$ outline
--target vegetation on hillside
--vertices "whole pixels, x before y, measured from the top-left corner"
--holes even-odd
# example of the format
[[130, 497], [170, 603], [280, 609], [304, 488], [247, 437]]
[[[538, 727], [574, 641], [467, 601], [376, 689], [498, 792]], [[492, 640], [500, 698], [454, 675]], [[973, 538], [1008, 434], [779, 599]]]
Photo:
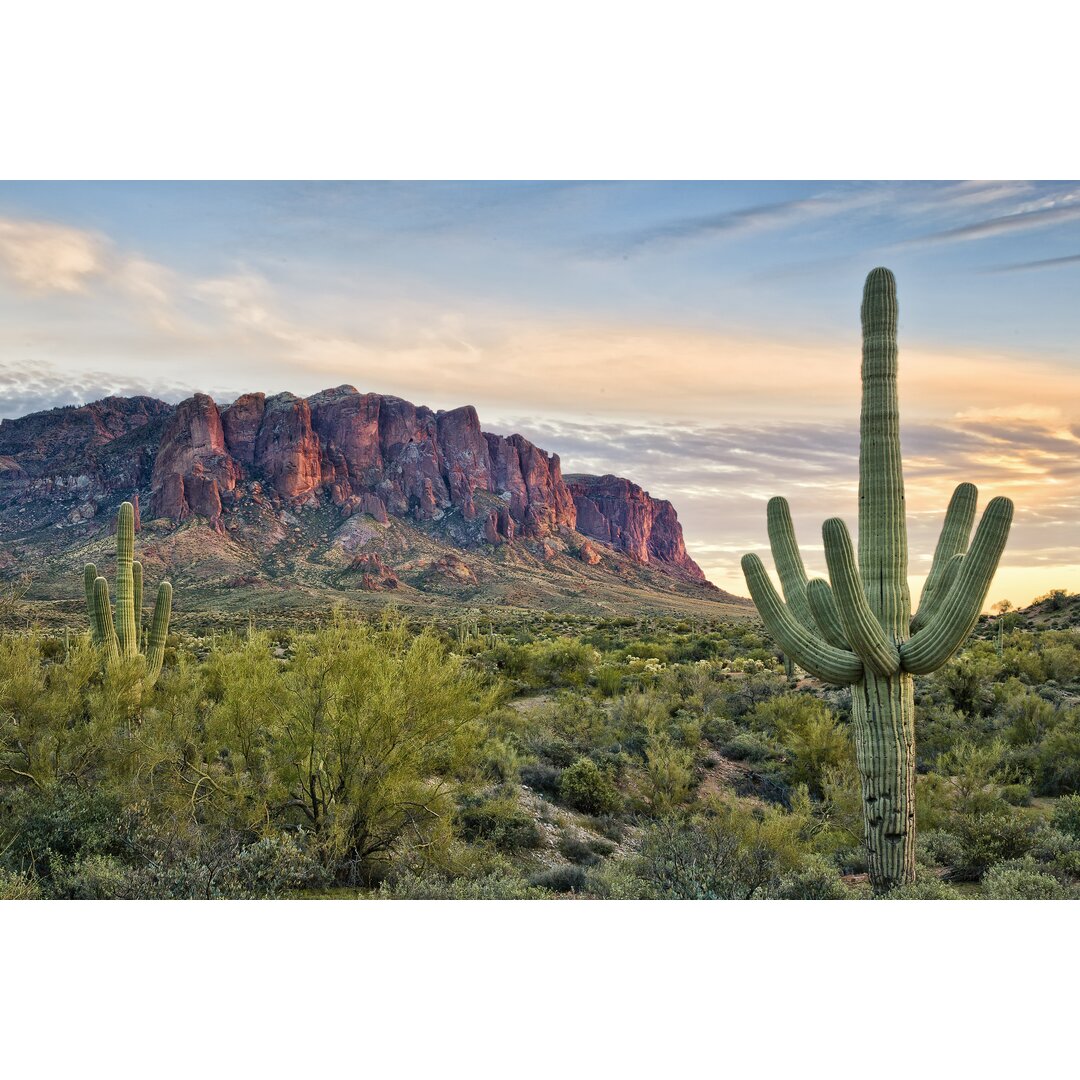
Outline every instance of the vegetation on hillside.
[[[850, 725], [851, 694], [796, 673], [787, 679], [781, 656], [754, 622], [535, 616], [506, 622], [477, 612], [418, 623], [391, 614], [364, 620], [338, 613], [317, 627], [234, 634], [171, 632], [157, 684], [141, 679], [138, 657], [103, 664], [88, 634], [63, 637], [38, 630], [0, 635], [0, 896], [61, 898], [257, 897], [857, 899], [870, 897]], [[960, 655], [915, 683], [918, 823], [917, 881], [890, 895], [901, 897], [1070, 898], [1080, 890], [1080, 612], [1068, 595], [983, 621]]]

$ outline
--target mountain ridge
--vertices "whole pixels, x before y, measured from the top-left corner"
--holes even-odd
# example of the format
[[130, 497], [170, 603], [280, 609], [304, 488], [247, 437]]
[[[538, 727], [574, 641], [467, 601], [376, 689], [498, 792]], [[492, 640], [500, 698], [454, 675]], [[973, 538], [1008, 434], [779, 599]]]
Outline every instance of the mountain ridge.
[[502, 436], [483, 431], [474, 406], [435, 411], [387, 394], [363, 393], [346, 384], [305, 397], [245, 393], [223, 407], [201, 392], [174, 405], [146, 396], [116, 397], [34, 413], [0, 422], [0, 571], [15, 555], [92, 546], [121, 500], [131, 498], [140, 508], [141, 527], [162, 540], [163, 569], [176, 570], [165, 556], [193, 526], [202, 537], [198, 552], [214, 560], [247, 565], [235, 579], [270, 580], [289, 560], [279, 552], [308, 545], [305, 561], [335, 566], [346, 549], [367, 592], [419, 586], [438, 571], [410, 565], [413, 549], [422, 549], [457, 588], [475, 576], [468, 562], [538, 562], [541, 576], [565, 574], [569, 565], [591, 569], [594, 583], [610, 573], [625, 583], [638, 576], [641, 588], [741, 604], [709, 583], [687, 551], [674, 507], [627, 479], [614, 476], [562, 475], [560, 459], [517, 434]]

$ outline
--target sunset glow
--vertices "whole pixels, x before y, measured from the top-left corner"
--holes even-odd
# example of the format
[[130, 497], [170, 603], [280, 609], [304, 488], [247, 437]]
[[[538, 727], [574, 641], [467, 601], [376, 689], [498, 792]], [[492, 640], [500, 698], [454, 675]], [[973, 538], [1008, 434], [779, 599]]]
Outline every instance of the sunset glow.
[[1080, 311], [1075, 302], [1080, 271], [1080, 185], [1020, 183], [774, 184], [0, 184], [0, 415], [11, 416], [115, 393], [149, 393], [174, 402], [200, 389], [224, 402], [247, 390], [311, 392], [343, 382], [443, 409], [474, 403], [487, 430], [521, 433], [562, 457], [564, 471], [617, 472], [676, 504], [690, 552], [717, 585], [745, 595], [738, 556], [766, 547], [764, 506], [771, 494], [786, 494], [813, 571], [824, 572], [819, 523], [833, 513], [855, 520], [859, 385], [859, 300], [862, 277], [875, 264], [892, 267], [899, 283], [901, 404], [913, 590], [921, 585], [950, 492], [963, 479], [978, 484], [982, 500], [1008, 494], [1018, 505], [1014, 531], [989, 598], [1023, 603], [1055, 586], [1080, 591]]

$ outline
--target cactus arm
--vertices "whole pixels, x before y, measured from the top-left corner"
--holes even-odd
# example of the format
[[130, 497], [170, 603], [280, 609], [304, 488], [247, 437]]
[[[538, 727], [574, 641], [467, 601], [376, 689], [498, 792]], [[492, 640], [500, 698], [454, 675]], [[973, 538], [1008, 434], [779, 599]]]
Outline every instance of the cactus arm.
[[953, 557], [967, 550], [974, 521], [977, 501], [977, 488], [972, 483], [961, 483], [955, 490], [948, 505], [943, 526], [934, 554], [930, 571], [922, 590], [918, 609], [911, 622], [911, 632], [916, 631], [926, 624], [936, 606], [948, 593], [949, 583], [946, 579], [949, 575]]
[[142, 649], [142, 627], [143, 589], [143, 568], [141, 562], [134, 560], [132, 564], [133, 584], [133, 601], [136, 635], [136, 652]]
[[823, 524], [823, 535], [826, 558], [835, 593], [836, 603], [845, 634], [853, 650], [872, 671], [885, 676], [896, 673], [900, 667], [899, 653], [896, 645], [885, 633], [869, 605], [856, 563], [854, 549], [846, 526], [840, 518], [831, 518]]
[[802, 668], [825, 681], [838, 685], [847, 685], [859, 680], [863, 672], [863, 662], [853, 653], [843, 651], [820, 640], [798, 621], [779, 597], [758, 556], [749, 553], [742, 558], [742, 566], [748, 587], [755, 604], [768, 630], [784, 653], [792, 658]]
[[956, 578], [948, 594], [926, 624], [901, 646], [900, 653], [904, 669], [914, 674], [926, 674], [941, 666], [963, 643], [976, 623], [1007, 539], [1013, 514], [1013, 505], [1011, 499], [999, 497], [991, 501], [983, 515], [968, 554], [960, 562]]
[[951, 558], [939, 578], [937, 586], [932, 596], [927, 600], [925, 593], [918, 612], [912, 621], [912, 633], [924, 627], [944, 602], [950, 591], [965, 557], [965, 553], [958, 553]]
[[114, 628], [108, 590], [108, 583], [104, 577], [99, 576], [94, 581], [94, 600], [96, 619], [101, 630], [103, 639], [102, 643], [105, 648], [110, 659], [115, 660], [119, 657], [118, 641]]
[[767, 507], [767, 530], [774, 562], [779, 576], [784, 597], [795, 619], [812, 632], [816, 632], [818, 627], [807, 598], [807, 577], [796, 539], [788, 502], [784, 497], [771, 498]]
[[172, 587], [170, 582], [164, 580], [159, 586], [150, 630], [147, 642], [147, 677], [151, 685], [156, 681], [161, 670], [171, 613], [172, 595]]
[[861, 311], [863, 333], [862, 402], [860, 425], [859, 494], [859, 566], [868, 604], [888, 639], [902, 641], [910, 632], [910, 594], [907, 582], [908, 560], [904, 487], [900, 450], [897, 380], [897, 325], [898, 313], [895, 278], [889, 270], [878, 267], [867, 276]]
[[807, 585], [807, 596], [813, 615], [827, 642], [838, 648], [850, 651], [832, 589], [824, 579], [816, 578], [810, 580]]
[[94, 591], [94, 584], [98, 576], [96, 566], [92, 563], [87, 563], [84, 569], [84, 582], [87, 606], [92, 639], [95, 644], [100, 645], [104, 639], [96, 611]]
[[116, 617], [116, 630], [121, 652], [127, 656], [137, 655], [138, 649], [135, 617], [133, 560], [134, 546], [134, 511], [131, 503], [125, 501], [120, 508], [117, 520]]

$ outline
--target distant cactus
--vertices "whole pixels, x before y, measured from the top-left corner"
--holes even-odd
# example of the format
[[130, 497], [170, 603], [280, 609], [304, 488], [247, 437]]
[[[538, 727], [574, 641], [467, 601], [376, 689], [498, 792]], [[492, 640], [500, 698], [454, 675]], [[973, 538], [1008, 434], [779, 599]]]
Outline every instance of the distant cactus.
[[[120, 508], [117, 520], [117, 593], [115, 622], [110, 606], [108, 584], [104, 577], [98, 575], [94, 564], [87, 564], [84, 571], [84, 582], [91, 632], [94, 642], [105, 649], [111, 659], [140, 655], [143, 645], [142, 610], [143, 588], [142, 564], [134, 560], [135, 511], [132, 503], [124, 502]], [[148, 684], [152, 685], [159, 675], [163, 660], [172, 603], [172, 586], [166, 579], [159, 586], [149, 634], [144, 638]]]
[[786, 500], [774, 497], [768, 505], [768, 534], [786, 603], [779, 597], [758, 556], [746, 554], [741, 562], [751, 594], [766, 626], [782, 650], [804, 669], [830, 683], [851, 686], [853, 731], [861, 784], [871, 883], [877, 893], [913, 881], [915, 865], [915, 761], [913, 675], [935, 671], [960, 647], [977, 621], [1009, 531], [1014, 507], [1009, 499], [992, 499], [969, 546], [977, 494], [973, 484], [961, 484], [952, 496], [917, 613], [912, 617], [907, 575], [908, 562], [903, 475], [901, 467], [897, 389], [897, 310], [895, 281], [891, 272], [880, 267], [867, 276], [862, 305], [863, 343], [858, 559], [844, 521], [833, 517], [822, 527], [830, 580], [807, 580]]

